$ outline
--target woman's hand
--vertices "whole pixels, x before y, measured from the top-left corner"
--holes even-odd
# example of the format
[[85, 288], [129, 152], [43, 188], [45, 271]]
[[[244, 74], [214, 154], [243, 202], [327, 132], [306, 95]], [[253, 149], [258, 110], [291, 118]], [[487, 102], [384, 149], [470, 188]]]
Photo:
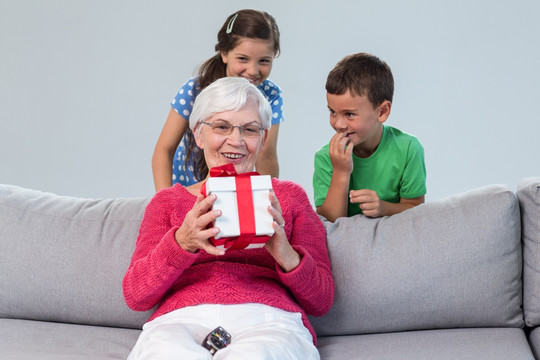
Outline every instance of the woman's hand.
[[216, 195], [212, 194], [206, 197], [201, 194], [199, 194], [193, 208], [187, 213], [181, 226], [175, 233], [175, 238], [178, 244], [185, 250], [189, 252], [194, 253], [201, 249], [212, 255], [224, 255], [226, 250], [219, 249], [211, 244], [209, 238], [218, 234], [220, 228], [214, 227], [207, 228], [208, 225], [215, 221], [217, 217], [221, 216], [221, 210], [212, 210], [212, 207], [216, 200]]
[[273, 236], [269, 239], [265, 245], [266, 250], [270, 253], [285, 272], [289, 272], [295, 269], [299, 264], [301, 259], [300, 255], [296, 252], [290, 244], [286, 236], [285, 229], [284, 231], [285, 222], [282, 215], [282, 210], [279, 202], [274, 192], [269, 194], [271, 205], [268, 209], [274, 220], [273, 225], [274, 232]]

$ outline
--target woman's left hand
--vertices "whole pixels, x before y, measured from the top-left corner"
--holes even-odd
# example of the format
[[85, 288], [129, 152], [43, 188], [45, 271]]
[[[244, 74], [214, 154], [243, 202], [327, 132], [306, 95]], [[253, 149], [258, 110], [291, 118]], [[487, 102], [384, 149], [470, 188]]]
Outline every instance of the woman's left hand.
[[287, 238], [284, 227], [286, 225], [282, 215], [282, 210], [279, 202], [274, 192], [271, 192], [269, 196], [271, 205], [268, 210], [274, 220], [273, 225], [274, 233], [265, 245], [266, 250], [270, 253], [285, 272], [289, 272], [295, 269], [299, 265], [301, 258], [299, 254], [294, 249], [290, 244]]

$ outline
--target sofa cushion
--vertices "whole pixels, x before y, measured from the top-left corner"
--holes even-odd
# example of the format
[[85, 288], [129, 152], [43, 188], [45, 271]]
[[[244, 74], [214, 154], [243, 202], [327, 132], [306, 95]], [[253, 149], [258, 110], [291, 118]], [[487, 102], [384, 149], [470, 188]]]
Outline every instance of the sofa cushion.
[[140, 330], [94, 326], [12, 319], [0, 319], [0, 358], [4, 360], [26, 360], [30, 359], [49, 360], [97, 360], [126, 359], [140, 334]]
[[522, 230], [523, 252], [524, 263], [523, 276], [524, 298], [523, 297], [525, 321], [527, 325], [532, 327], [540, 325], [540, 177], [535, 178], [526, 178], [521, 180], [518, 184], [517, 194], [520, 206], [522, 219]]
[[535, 327], [537, 328], [532, 329], [529, 334], [528, 337], [529, 344], [534, 355], [536, 359], [540, 359], [540, 327]]
[[317, 346], [321, 355], [321, 359], [328, 360], [358, 359], [367, 360], [388, 360], [403, 359], [426, 360], [535, 360], [528, 343], [524, 331], [517, 328], [470, 328], [468, 329], [454, 329], [419, 331], [364, 335], [319, 337]]
[[122, 292], [122, 278], [128, 266], [134, 249], [139, 227], [148, 199], [102, 199], [94, 200], [61, 196], [9, 185], [0, 185], [0, 317], [138, 328], [148, 319], [150, 313], [138, 313], [129, 309], [125, 303]]
[[386, 332], [441, 328], [468, 327], [520, 327], [524, 324], [521, 308], [521, 274], [520, 217], [518, 203], [514, 193], [502, 186], [492, 185], [421, 205], [393, 216], [373, 219], [360, 215], [339, 219], [334, 223], [324, 221], [327, 232], [329, 251], [336, 288], [334, 305], [328, 314], [320, 318], [312, 317], [311, 321], [319, 336]]

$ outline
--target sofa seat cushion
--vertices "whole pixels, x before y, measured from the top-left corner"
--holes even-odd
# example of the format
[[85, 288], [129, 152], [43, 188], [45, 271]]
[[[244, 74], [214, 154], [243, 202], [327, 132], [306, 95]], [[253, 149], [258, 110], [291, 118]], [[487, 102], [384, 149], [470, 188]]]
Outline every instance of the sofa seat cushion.
[[26, 360], [30, 359], [51, 360], [97, 360], [126, 359], [140, 334], [140, 330], [70, 324], [12, 319], [0, 319], [0, 358], [6, 360]]
[[515, 328], [476, 328], [474, 329], [457, 329], [435, 330], [342, 336], [318, 337], [318, 346], [322, 359], [327, 360], [359, 359], [366, 360], [392, 360], [399, 359], [432, 360], [535, 360], [523, 330]]
[[530, 330], [529, 337], [528, 335], [529, 344], [536, 359], [540, 359], [540, 327], [536, 327], [536, 328]]
[[520, 235], [520, 215], [517, 197], [507, 187], [492, 185], [424, 204], [393, 216], [373, 219], [361, 215], [338, 219], [335, 223], [325, 222], [329, 251], [336, 288], [335, 301], [329, 313], [320, 318], [312, 317], [311, 321], [319, 336], [340, 335], [431, 329], [479, 327], [523, 327], [521, 272], [522, 262]]
[[141, 328], [151, 313], [137, 313], [127, 307], [122, 292], [122, 279], [128, 267], [134, 249], [139, 227], [148, 199], [88, 199], [62, 196], [9, 185], [0, 185], [0, 317], [94, 325]]

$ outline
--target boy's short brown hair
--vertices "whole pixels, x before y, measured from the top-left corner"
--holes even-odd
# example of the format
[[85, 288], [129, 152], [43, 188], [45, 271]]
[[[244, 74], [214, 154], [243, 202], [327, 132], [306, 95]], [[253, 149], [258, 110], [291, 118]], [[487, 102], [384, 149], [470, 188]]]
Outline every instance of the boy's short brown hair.
[[367, 53], [358, 53], [344, 57], [332, 70], [327, 77], [326, 88], [327, 92], [334, 95], [341, 95], [349, 90], [352, 95], [362, 96], [366, 95], [373, 106], [377, 106], [386, 100], [392, 102], [394, 89], [394, 79], [390, 67], [383, 61], [377, 57]]

